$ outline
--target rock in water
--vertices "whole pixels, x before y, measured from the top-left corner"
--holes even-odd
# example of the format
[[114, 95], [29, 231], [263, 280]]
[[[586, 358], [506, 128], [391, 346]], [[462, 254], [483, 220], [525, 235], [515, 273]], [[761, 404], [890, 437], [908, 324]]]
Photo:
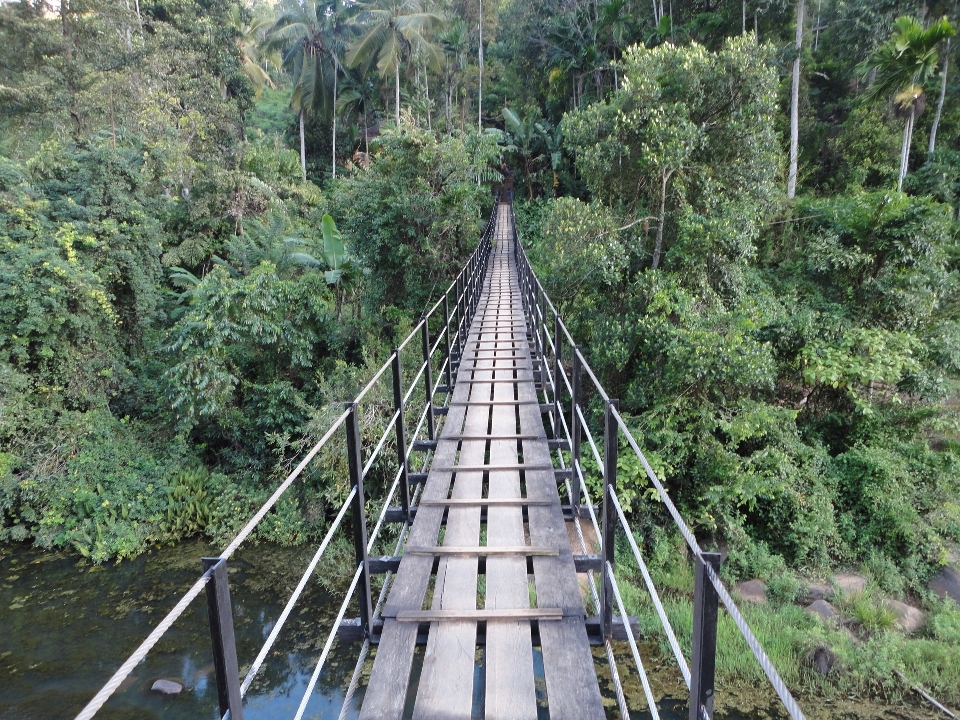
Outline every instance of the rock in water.
[[183, 687], [180, 683], [167, 679], [159, 679], [153, 683], [150, 690], [169, 695], [175, 695], [183, 691]]

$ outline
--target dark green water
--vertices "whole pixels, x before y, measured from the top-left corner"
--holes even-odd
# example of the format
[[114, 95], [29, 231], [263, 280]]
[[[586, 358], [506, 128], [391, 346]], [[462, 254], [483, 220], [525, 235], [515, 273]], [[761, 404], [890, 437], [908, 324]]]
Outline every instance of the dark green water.
[[[44, 553], [24, 547], [0, 546], [0, 720], [42, 720], [74, 717], [198, 577], [201, 557], [219, 550], [196, 542], [172, 548], [164, 548], [115, 566], [93, 566], [71, 555]], [[96, 717], [176, 720], [218, 717], [205, 597], [202, 593]], [[244, 716], [250, 720], [293, 717], [343, 597], [333, 597], [313, 582], [302, 596], [247, 697]], [[309, 559], [307, 551], [255, 546], [237, 554], [231, 562], [230, 580], [240, 666], [245, 666], [255, 657]], [[338, 717], [359, 646], [335, 646], [308, 706], [306, 717]], [[170, 678], [185, 685], [179, 696], [163, 696], [148, 689], [157, 678]], [[357, 716], [362, 688], [352, 704], [351, 718]]]

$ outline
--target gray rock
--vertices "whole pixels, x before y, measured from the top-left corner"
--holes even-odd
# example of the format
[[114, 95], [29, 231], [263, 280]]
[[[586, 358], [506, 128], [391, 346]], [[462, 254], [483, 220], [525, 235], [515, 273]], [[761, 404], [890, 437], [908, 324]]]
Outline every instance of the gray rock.
[[960, 603], [960, 572], [955, 568], [947, 566], [941, 569], [929, 582], [928, 587], [931, 591], [943, 598], [952, 598], [955, 602]]
[[881, 603], [893, 611], [896, 615], [895, 624], [899, 629], [906, 633], [912, 633], [923, 627], [926, 621], [924, 613], [916, 608], [901, 602], [890, 599], [882, 599]]
[[867, 585], [867, 579], [858, 575], [850, 574], [840, 574], [834, 577], [834, 585], [836, 589], [846, 595], [855, 594], [864, 591]]
[[824, 600], [832, 594], [833, 589], [831, 585], [827, 583], [809, 583], [805, 590], [798, 599], [802, 602], [806, 604], [812, 603], [818, 600]]
[[150, 690], [169, 695], [175, 695], [180, 693], [183, 689], [182, 684], [168, 679], [159, 679], [153, 683]]
[[804, 609], [810, 615], [818, 617], [825, 622], [831, 621], [839, 616], [839, 612], [828, 602], [822, 599], [817, 599]]
[[813, 651], [809, 657], [810, 662], [814, 669], [822, 676], [827, 676], [833, 668], [836, 662], [836, 657], [829, 648], [823, 647], [818, 647]]
[[768, 602], [766, 592], [766, 584], [757, 578], [737, 584], [734, 589], [737, 594], [745, 601], [765, 604]]

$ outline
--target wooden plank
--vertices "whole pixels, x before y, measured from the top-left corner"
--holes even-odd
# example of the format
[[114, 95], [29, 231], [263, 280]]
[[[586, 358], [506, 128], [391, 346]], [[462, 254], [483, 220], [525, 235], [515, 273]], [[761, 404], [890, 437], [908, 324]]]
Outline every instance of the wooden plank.
[[[533, 720], [537, 717], [536, 692], [531, 631], [529, 622], [488, 625], [485, 650], [486, 670], [485, 717], [494, 720]], [[491, 609], [530, 607], [526, 561], [522, 558], [494, 557], [487, 559], [487, 573], [485, 607]], [[500, 548], [525, 541], [522, 510], [518, 507], [490, 506], [487, 515], [488, 546]], [[515, 499], [520, 497], [520, 477], [518, 471], [491, 471], [488, 478], [489, 497], [499, 499]], [[490, 464], [504, 466], [517, 463], [517, 441], [491, 441]], [[493, 409], [493, 426], [515, 423], [515, 409], [499, 405]], [[495, 392], [507, 390], [499, 387]]]
[[550, 501], [540, 500], [531, 500], [523, 497], [493, 498], [466, 499], [457, 499], [435, 500], [421, 501], [419, 505], [437, 505], [444, 506], [467, 505], [477, 505], [486, 507], [505, 506], [522, 506], [546, 504], [551, 504]]
[[[471, 718], [476, 638], [476, 623], [467, 621], [432, 622], [414, 708], [414, 718]], [[476, 610], [478, 563], [477, 557], [443, 557], [435, 581], [432, 609], [455, 610]], [[481, 512], [479, 507], [454, 507], [449, 509], [444, 537], [444, 545], [478, 545]], [[482, 473], [457, 473], [452, 493], [453, 498], [475, 498], [480, 496], [482, 485]], [[490, 408], [468, 408], [463, 433], [482, 433], [487, 429]], [[469, 462], [482, 462], [486, 451], [485, 442], [467, 442], [461, 446], [460, 459]], [[426, 555], [427, 560], [432, 563], [433, 555]], [[421, 610], [417, 607], [402, 610]]]
[[[402, 717], [417, 636], [417, 626], [389, 619], [385, 621], [370, 679], [360, 714], [361, 720], [398, 720]], [[398, 609], [420, 609], [429, 581], [434, 559], [426, 556], [412, 556], [400, 564], [383, 613], [395, 615]], [[426, 507], [418, 511], [416, 521], [411, 529], [408, 543], [431, 544], [436, 542], [445, 510], [441, 507]], [[425, 500], [448, 498], [451, 474], [430, 470], [421, 498]], [[483, 414], [484, 409], [458, 405], [450, 410], [442, 431], [460, 433], [468, 412]], [[456, 459], [456, 445], [448, 443], [439, 448], [434, 457], [434, 464], [451, 462]], [[468, 396], [468, 388], [455, 388], [452, 400], [465, 402]]]
[[[530, 608], [486, 609], [454, 610], [447, 609], [416, 611], [402, 611], [394, 618], [399, 622], [416, 622], [450, 620], [456, 620], [477, 622], [486, 621], [498, 621], [561, 620], [563, 616], [562, 610], [558, 608]], [[531, 662], [531, 680], [532, 678], [532, 656], [530, 644], [528, 642], [525, 654]], [[524, 582], [524, 592], [526, 595], [526, 582]]]
[[[553, 547], [524, 546], [499, 547], [477, 546], [463, 546], [407, 547], [404, 551], [404, 555], [419, 555], [442, 556], [458, 555], [471, 556], [498, 556], [507, 555], [530, 556], [555, 556], [559, 554], [557, 548]], [[450, 522], [448, 518], [448, 529], [445, 540], [450, 538]], [[477, 503], [471, 503], [467, 506], [477, 505]], [[461, 508], [465, 506], [461, 505], [456, 507]]]
[[[583, 718], [604, 718], [605, 714], [596, 677], [593, 658], [583, 619], [566, 616], [585, 612], [577, 581], [564, 520], [560, 511], [556, 481], [552, 473], [528, 473], [526, 482], [528, 496], [558, 502], [554, 507], [530, 507], [527, 514], [532, 543], [561, 547], [560, 557], [554, 558], [533, 558], [538, 604], [564, 608], [565, 617], [561, 622], [545, 624], [540, 628], [541, 646], [551, 720], [579, 720]], [[551, 456], [546, 444], [533, 442], [523, 444], [524, 459], [545, 463]], [[521, 407], [521, 429], [527, 432], [542, 432], [543, 424], [539, 411], [527, 412]], [[533, 393], [533, 387], [527, 387], [525, 391]]]

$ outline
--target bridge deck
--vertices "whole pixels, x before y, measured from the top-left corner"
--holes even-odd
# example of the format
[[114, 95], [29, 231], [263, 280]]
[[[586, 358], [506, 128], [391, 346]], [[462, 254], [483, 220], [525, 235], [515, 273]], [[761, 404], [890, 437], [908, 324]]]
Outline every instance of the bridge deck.
[[[502, 205], [486, 281], [460, 366], [450, 408], [403, 557], [383, 612], [384, 625], [361, 711], [361, 719], [401, 718], [408, 699], [419, 622], [431, 622], [413, 707], [413, 718], [537, 718], [537, 675], [542, 674], [540, 703], [546, 702], [551, 720], [605, 717], [584, 621], [585, 616], [534, 383], [533, 368], [514, 261], [509, 205]], [[535, 654], [542, 653], [542, 670], [538, 671]]]

